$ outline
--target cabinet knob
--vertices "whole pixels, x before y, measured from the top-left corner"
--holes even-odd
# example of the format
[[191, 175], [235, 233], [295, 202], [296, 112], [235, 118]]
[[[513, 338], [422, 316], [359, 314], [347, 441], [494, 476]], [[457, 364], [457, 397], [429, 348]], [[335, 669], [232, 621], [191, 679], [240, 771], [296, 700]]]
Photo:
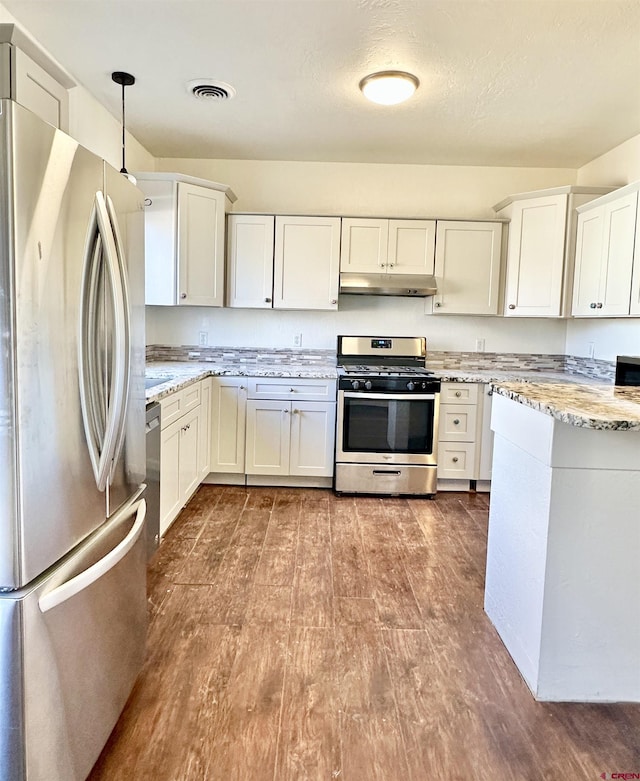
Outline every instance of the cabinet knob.
[[294, 388], [290, 388], [290, 393], [294, 393], [296, 392]]
[[333, 305], [337, 304], [337, 299], [331, 299], [330, 303]]
[[589, 304], [589, 306], [591, 309], [595, 309], [596, 308], [596, 304], [597, 303], [593, 302]]
[[145, 198], [144, 203], [144, 205], [148, 207], [152, 206], [153, 202], [152, 199], [148, 198]]
[[603, 308], [603, 304], [602, 302], [598, 302], [596, 306], [597, 309], [601, 309]]
[[509, 304], [508, 307], [510, 310], [514, 310], [516, 308], [515, 304]]
[[458, 419], [454, 419], [453, 422], [454, 425], [458, 425], [460, 424], [460, 420]]
[[455, 392], [455, 396], [459, 398], [463, 394], [459, 390]]
[[457, 463], [459, 459], [457, 456], [454, 456], [452, 459], [453, 463]]
[[271, 303], [272, 299], [269, 297], [265, 297], [264, 301], [267, 303]]
[[187, 294], [183, 292], [180, 294], [180, 298], [182, 299], [186, 299], [187, 298]]
[[284, 415], [285, 413], [285, 415], [289, 413], [289, 410], [287, 409], [282, 409]]
[[245, 390], [245, 386], [241, 385], [240, 387], [239, 385], [239, 390]]
[[381, 263], [379, 264], [381, 268], [385, 268], [386, 264], [385, 263]]
[[297, 409], [293, 409], [292, 412], [294, 414], [299, 414], [299, 410]]
[[395, 264], [391, 263], [387, 265], [390, 267], [388, 268], [393, 268]]
[[442, 307], [442, 303], [440, 302], [435, 302], [435, 307], [439, 308]]

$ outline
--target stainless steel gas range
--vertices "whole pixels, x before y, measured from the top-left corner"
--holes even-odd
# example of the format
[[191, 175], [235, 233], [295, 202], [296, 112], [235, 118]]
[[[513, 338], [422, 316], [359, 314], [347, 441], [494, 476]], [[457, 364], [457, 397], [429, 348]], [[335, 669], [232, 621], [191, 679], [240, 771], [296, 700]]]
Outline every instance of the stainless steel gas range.
[[422, 337], [338, 336], [338, 386], [335, 485], [336, 493], [361, 493], [391, 495], [435, 495], [437, 478], [437, 442], [440, 380], [425, 368], [426, 354], [426, 340]]

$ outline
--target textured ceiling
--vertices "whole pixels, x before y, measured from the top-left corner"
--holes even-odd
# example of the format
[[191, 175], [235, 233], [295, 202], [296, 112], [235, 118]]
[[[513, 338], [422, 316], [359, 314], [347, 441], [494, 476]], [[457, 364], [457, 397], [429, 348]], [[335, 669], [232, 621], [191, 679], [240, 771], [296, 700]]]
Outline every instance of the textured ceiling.
[[[109, 79], [113, 69], [134, 73], [138, 83], [127, 90], [127, 124], [132, 133], [157, 157], [189, 157], [477, 165], [578, 167], [640, 132], [640, 1], [634, 0], [1, 0], [2, 4], [81, 83], [115, 115], [119, 117], [119, 88]], [[365, 74], [382, 69], [409, 69], [422, 83], [413, 99], [400, 107], [384, 107], [366, 103], [357, 86]], [[199, 77], [222, 80], [234, 86], [238, 96], [227, 102], [199, 101], [189, 95], [184, 84]]]

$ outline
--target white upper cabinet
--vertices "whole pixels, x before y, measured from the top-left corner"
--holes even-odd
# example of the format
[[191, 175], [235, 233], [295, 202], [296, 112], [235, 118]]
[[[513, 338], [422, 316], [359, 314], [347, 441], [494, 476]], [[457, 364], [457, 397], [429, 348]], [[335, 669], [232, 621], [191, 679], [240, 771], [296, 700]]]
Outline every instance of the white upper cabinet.
[[436, 314], [495, 315], [499, 313], [501, 257], [503, 223], [490, 222], [443, 221], [437, 220], [435, 259], [435, 274], [437, 282], [437, 294], [427, 301], [426, 308]]
[[275, 226], [274, 275], [274, 308], [293, 309], [336, 310], [338, 301], [340, 242], [340, 217], [330, 217], [276, 216]]
[[0, 98], [10, 98], [31, 111], [50, 124], [66, 132], [69, 130], [69, 89], [76, 85], [63, 71], [18, 28], [12, 24], [1, 24], [0, 29]]
[[236, 198], [226, 186], [177, 174], [137, 174], [138, 184], [147, 197], [145, 212], [145, 256], [146, 304], [162, 305], [222, 306], [224, 298], [224, 245], [225, 213], [227, 204]]
[[509, 230], [505, 292], [505, 315], [528, 317], [563, 317], [569, 314], [572, 291], [577, 214], [575, 208], [609, 191], [613, 188], [590, 188], [570, 186], [512, 196], [494, 207], [499, 216], [510, 220]]
[[232, 214], [228, 217], [227, 302], [228, 307], [325, 310], [337, 310], [339, 275], [340, 231], [340, 217], [250, 215]]
[[227, 306], [243, 308], [271, 308], [273, 303], [273, 261], [275, 226], [275, 217], [271, 215], [254, 215], [232, 214], [227, 217]]
[[353, 218], [343, 218], [340, 263], [340, 272], [401, 274], [414, 275], [433, 274], [436, 222], [431, 220]]
[[[636, 243], [638, 200], [638, 191], [635, 184], [630, 192], [628, 187], [591, 203], [579, 210], [578, 221], [574, 291], [572, 315], [582, 317], [613, 317], [639, 313], [637, 309], [633, 312], [631, 307], [632, 289], [632, 276], [634, 272], [634, 252], [639, 252]], [[634, 294], [637, 300], [637, 287], [634, 286]], [[638, 269], [634, 285], [638, 284]]]

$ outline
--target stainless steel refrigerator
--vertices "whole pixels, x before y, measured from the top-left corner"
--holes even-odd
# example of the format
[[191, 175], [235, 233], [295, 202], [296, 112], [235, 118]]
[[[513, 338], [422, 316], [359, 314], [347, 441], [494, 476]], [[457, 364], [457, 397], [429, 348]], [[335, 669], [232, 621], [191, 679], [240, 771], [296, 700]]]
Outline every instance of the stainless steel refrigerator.
[[0, 781], [79, 781], [87, 777], [124, 705], [143, 662], [146, 630], [145, 521], [144, 481], [145, 467], [143, 195], [124, 177], [69, 137], [11, 101], [1, 100], [0, 109]]

